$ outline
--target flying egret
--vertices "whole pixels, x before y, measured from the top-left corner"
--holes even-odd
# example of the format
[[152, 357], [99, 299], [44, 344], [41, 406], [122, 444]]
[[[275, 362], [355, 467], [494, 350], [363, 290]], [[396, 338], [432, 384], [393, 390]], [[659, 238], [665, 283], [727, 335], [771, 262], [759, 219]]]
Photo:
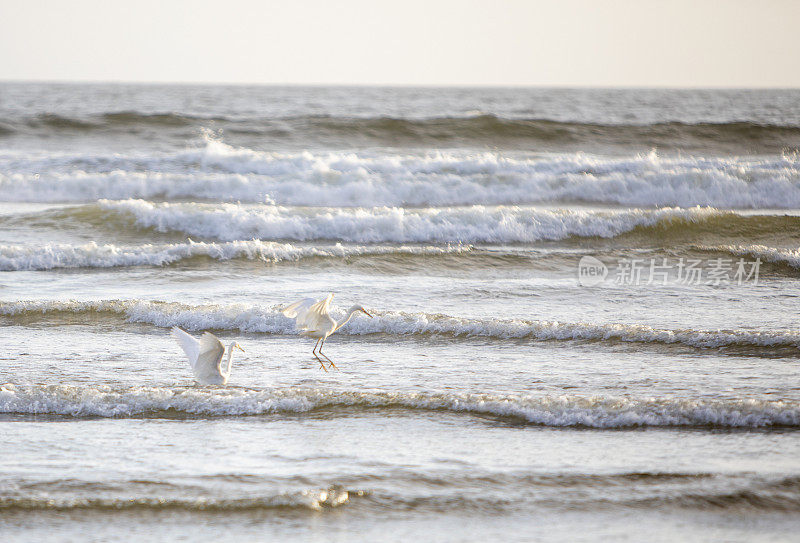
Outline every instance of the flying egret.
[[209, 332], [205, 332], [202, 337], [198, 340], [183, 330], [174, 326], [171, 333], [188, 357], [197, 382], [203, 385], [225, 385], [231, 372], [233, 349], [237, 348], [244, 352], [243, 348], [236, 342], [232, 342], [228, 347], [227, 368], [222, 371], [222, 363], [225, 347], [217, 337]]
[[284, 308], [281, 312], [286, 316], [294, 319], [301, 335], [318, 339], [312, 352], [321, 365], [321, 369], [328, 371], [323, 362], [317, 354], [317, 346], [319, 346], [319, 353], [330, 363], [330, 367], [338, 369], [331, 359], [321, 351], [325, 340], [332, 334], [347, 323], [355, 313], [362, 312], [372, 319], [372, 316], [361, 305], [355, 305], [350, 308], [345, 318], [338, 322], [329, 315], [329, 308], [334, 295], [330, 293], [325, 299], [319, 301], [312, 298], [308, 298], [294, 303]]

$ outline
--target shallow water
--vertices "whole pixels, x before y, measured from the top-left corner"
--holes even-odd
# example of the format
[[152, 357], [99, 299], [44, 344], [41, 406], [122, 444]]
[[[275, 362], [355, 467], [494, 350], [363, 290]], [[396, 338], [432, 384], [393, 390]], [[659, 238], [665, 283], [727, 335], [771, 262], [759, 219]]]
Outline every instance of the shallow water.
[[[510, 540], [790, 541], [800, 526], [800, 392], [796, 312], [800, 258], [800, 112], [798, 91], [642, 91], [374, 89], [3, 84], [0, 90], [0, 336], [5, 346], [0, 373], [0, 525], [8, 541], [244, 538], [404, 540], [412, 536], [441, 541], [494, 537]], [[356, 316], [324, 345], [340, 370], [323, 371], [280, 308], [297, 299], [335, 292], [334, 315], [359, 302], [375, 317]], [[242, 343], [228, 387], [198, 387], [170, 330], [172, 325]], [[584, 255], [607, 265], [606, 279], [588, 286], [577, 271]], [[739, 262], [748, 269], [759, 258], [758, 277], [735, 277]], [[703, 276], [688, 281], [684, 266], [695, 261]], [[635, 260], [640, 267], [636, 282], [624, 270]]]

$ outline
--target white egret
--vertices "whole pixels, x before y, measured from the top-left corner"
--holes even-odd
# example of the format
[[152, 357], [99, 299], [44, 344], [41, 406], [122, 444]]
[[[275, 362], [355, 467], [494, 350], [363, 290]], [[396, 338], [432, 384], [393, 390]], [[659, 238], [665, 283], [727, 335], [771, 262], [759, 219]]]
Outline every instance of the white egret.
[[347, 323], [355, 313], [362, 312], [372, 319], [372, 316], [361, 305], [355, 305], [350, 308], [345, 318], [338, 322], [329, 315], [329, 308], [334, 295], [330, 293], [325, 299], [318, 301], [310, 297], [294, 303], [284, 308], [281, 312], [286, 316], [294, 319], [301, 335], [318, 339], [312, 352], [321, 365], [321, 369], [328, 371], [323, 362], [317, 354], [317, 346], [319, 346], [319, 353], [330, 363], [330, 367], [338, 369], [331, 359], [321, 351], [325, 340], [332, 334]]
[[223, 343], [214, 335], [209, 332], [205, 332], [202, 337], [198, 340], [183, 330], [177, 327], [172, 327], [172, 334], [187, 355], [197, 382], [203, 385], [226, 385], [231, 372], [233, 349], [237, 348], [244, 352], [243, 348], [236, 342], [232, 342], [228, 348], [227, 367], [223, 372], [222, 361], [225, 350]]

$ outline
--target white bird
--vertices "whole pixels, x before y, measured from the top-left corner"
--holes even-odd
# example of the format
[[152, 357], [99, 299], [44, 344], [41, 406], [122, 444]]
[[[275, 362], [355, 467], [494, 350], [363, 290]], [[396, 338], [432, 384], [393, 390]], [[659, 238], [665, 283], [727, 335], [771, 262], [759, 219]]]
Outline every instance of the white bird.
[[244, 352], [243, 348], [236, 342], [232, 342], [228, 348], [227, 367], [223, 372], [222, 363], [225, 347], [217, 337], [209, 332], [205, 332], [199, 341], [183, 330], [177, 327], [173, 327], [171, 332], [189, 359], [196, 381], [203, 385], [226, 385], [231, 372], [233, 349], [237, 348]]
[[334, 295], [330, 293], [325, 299], [318, 301], [310, 297], [294, 303], [284, 308], [282, 312], [285, 316], [295, 319], [296, 326], [300, 331], [300, 335], [317, 338], [317, 342], [312, 352], [321, 365], [321, 369], [328, 371], [323, 362], [318, 356], [316, 350], [319, 345], [319, 353], [330, 363], [330, 367], [338, 369], [331, 359], [322, 352], [322, 346], [328, 337], [347, 323], [355, 313], [362, 312], [372, 319], [372, 316], [361, 305], [355, 305], [350, 308], [346, 317], [338, 322], [329, 315], [329, 307]]

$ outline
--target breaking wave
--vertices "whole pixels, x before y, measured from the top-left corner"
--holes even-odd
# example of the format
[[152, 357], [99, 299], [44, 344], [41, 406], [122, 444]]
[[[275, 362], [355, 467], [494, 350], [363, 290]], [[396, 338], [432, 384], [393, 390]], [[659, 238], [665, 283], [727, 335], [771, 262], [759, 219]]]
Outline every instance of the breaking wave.
[[233, 147], [208, 136], [201, 147], [168, 154], [118, 155], [18, 154], [8, 151], [0, 155], [0, 199], [8, 201], [51, 202], [82, 202], [101, 199], [201, 199], [320, 206], [422, 206], [523, 204], [554, 201], [643, 206], [709, 206], [735, 208], [777, 208], [800, 207], [800, 154], [765, 158], [725, 158], [661, 157], [654, 153], [626, 158], [604, 158], [582, 154], [524, 158], [492, 152], [440, 151], [422, 155], [360, 152], [276, 153]]
[[[338, 333], [348, 335], [384, 334], [394, 336], [438, 335], [456, 337], [477, 337], [497, 339], [616, 341], [652, 344], [680, 344], [698, 348], [743, 347], [786, 347], [795, 349], [800, 347], [800, 332], [786, 330], [764, 331], [734, 330], [681, 330], [659, 329], [644, 325], [576, 323], [540, 320], [504, 319], [470, 319], [438, 314], [370, 310], [376, 318], [355, 317]], [[29, 320], [38, 316], [73, 318], [85, 315], [105, 315], [135, 323], [145, 323], [164, 328], [179, 326], [193, 331], [206, 330], [235, 330], [248, 333], [295, 334], [294, 321], [282, 315], [278, 306], [269, 308], [254, 304], [190, 305], [179, 303], [135, 300], [69, 301], [33, 301], [0, 302], [0, 315], [12, 321], [19, 319]], [[340, 311], [333, 309], [334, 316], [339, 316]]]
[[800, 268], [800, 249], [796, 249], [769, 247], [762, 245], [720, 245], [716, 246], [698, 246], [697, 248], [704, 251], [727, 253], [739, 257], [757, 258], [763, 261], [778, 264], [782, 264], [794, 268]]
[[459, 208], [423, 208], [417, 209], [395, 208], [319, 208], [305, 209], [270, 206], [246, 207], [233, 204], [210, 205], [206, 204], [156, 203], [139, 200], [112, 201], [102, 200], [97, 204], [100, 212], [110, 213], [139, 227], [227, 241], [240, 239], [333, 240], [361, 243], [424, 243], [428, 242], [451, 243], [508, 243], [566, 239], [570, 237], [614, 237], [637, 228], [701, 223], [719, 217], [736, 215], [707, 208], [605, 211], [590, 211], [563, 209], [552, 210], [527, 207], [494, 207], [474, 206]]
[[82, 245], [56, 244], [35, 247], [20, 245], [0, 245], [0, 271], [40, 270], [87, 267], [100, 268], [132, 266], [161, 266], [201, 257], [224, 261], [235, 259], [257, 260], [266, 262], [293, 261], [309, 258], [344, 258], [362, 256], [397, 255], [435, 255], [467, 253], [472, 249], [468, 246], [393, 246], [381, 245], [359, 246], [344, 246], [340, 244], [310, 247], [255, 240], [214, 243], [195, 242], [190, 240], [184, 243], [121, 246], [109, 244], [99, 245], [94, 242]]
[[[129, 511], [180, 511], [233, 514], [255, 511], [324, 511], [344, 505], [379, 511], [402, 509], [446, 513], [454, 509], [496, 512], [519, 507], [589, 509], [613, 507], [654, 508], [674, 507], [707, 510], [733, 509], [737, 510], [800, 511], [797, 492], [800, 482], [797, 477], [766, 477], [684, 472], [565, 473], [503, 472], [472, 469], [469, 474], [439, 471], [428, 474], [416, 470], [395, 468], [389, 472], [349, 473], [313, 478], [298, 476], [275, 477], [226, 475], [194, 478], [169, 477], [168, 482], [145, 480], [115, 480], [105, 483], [73, 478], [49, 480], [23, 478], [6, 485], [11, 491], [0, 497], [0, 511], [70, 511], [119, 513]], [[247, 488], [220, 488], [219, 479], [240, 483], [247, 480]]]
[[[125, 234], [137, 231], [151, 236], [154, 231], [228, 242], [243, 240], [332, 241], [359, 243], [439, 243], [460, 244], [483, 243], [521, 243], [591, 237], [610, 238], [630, 234], [658, 243], [668, 242], [670, 246], [698, 238], [708, 243], [709, 239], [774, 239], [776, 243], [794, 238], [800, 239], [800, 217], [787, 214], [749, 214], [712, 208], [672, 208], [609, 210], [592, 210], [522, 206], [483, 206], [410, 208], [388, 207], [366, 208], [310, 208], [247, 204], [162, 203], [139, 200], [101, 200], [97, 203], [48, 209], [0, 216], [0, 224], [9, 227], [62, 228], [66, 225], [81, 229], [88, 227]], [[780, 255], [763, 249], [765, 257], [780, 259]], [[204, 246], [198, 245], [193, 250], [202, 252]], [[707, 250], [708, 246], [694, 246], [700, 250]]]
[[151, 387], [116, 388], [105, 386], [32, 385], [5, 384], [0, 386], [0, 412], [10, 414], [45, 414], [78, 417], [161, 417], [171, 413], [189, 416], [231, 416], [300, 413], [341, 408], [354, 409], [404, 409], [461, 413], [512, 418], [534, 425], [561, 427], [617, 428], [641, 427], [728, 427], [733, 428], [800, 427], [800, 404], [788, 401], [673, 399], [639, 399], [600, 397], [509, 395], [453, 393], [420, 393], [339, 391], [297, 388], [262, 390], [235, 388]]
[[[430, 208], [295, 208], [269, 205], [243, 206], [234, 204], [158, 203], [136, 200], [113, 201], [100, 200], [94, 209], [106, 219], [110, 216], [139, 227], [227, 241], [240, 239], [331, 240], [361, 243], [525, 243], [581, 237], [613, 238], [634, 231], [660, 237], [672, 235], [682, 237], [694, 234], [711, 234], [721, 236], [800, 235], [800, 217], [788, 215], [744, 215], [734, 212], [702, 207], [610, 210], [550, 209], [525, 206], [481, 206]], [[94, 214], [93, 205], [76, 209]]]
[[259, 510], [311, 510], [315, 511], [342, 506], [350, 502], [350, 493], [346, 490], [334, 488], [288, 492], [280, 492], [260, 497], [219, 498], [215, 497], [190, 495], [165, 497], [160, 495], [152, 496], [99, 497], [38, 495], [30, 496], [0, 496], [0, 511], [18, 510], [27, 511], [43, 510], [56, 511], [102, 511], [116, 513], [127, 511], [154, 511], [173, 510], [232, 513]]

